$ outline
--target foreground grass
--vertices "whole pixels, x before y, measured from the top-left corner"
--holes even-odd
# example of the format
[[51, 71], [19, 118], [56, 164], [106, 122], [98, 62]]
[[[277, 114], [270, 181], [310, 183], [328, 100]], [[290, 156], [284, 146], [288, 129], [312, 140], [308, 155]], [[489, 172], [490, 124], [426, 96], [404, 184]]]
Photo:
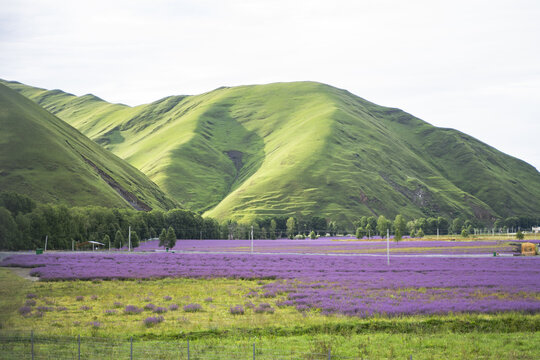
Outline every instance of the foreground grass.
[[[249, 298], [245, 295], [268, 282], [224, 279], [167, 279], [143, 281], [107, 281], [31, 282], [14, 275], [10, 269], [0, 268], [0, 317], [2, 333], [18, 332], [27, 338], [31, 329], [37, 335], [71, 340], [62, 342], [72, 353], [76, 336], [115, 339], [122, 342], [116, 351], [128, 351], [127, 339], [134, 337], [137, 351], [163, 351], [159, 358], [178, 358], [187, 338], [192, 342], [192, 355], [206, 356], [241, 351], [243, 359], [252, 351], [251, 344], [255, 343], [261, 359], [272, 353], [296, 354], [293, 358], [315, 358], [308, 354], [329, 352], [340, 357], [405, 358], [412, 354], [416, 358], [481, 358], [534, 359], [540, 357], [540, 352], [535, 344], [540, 343], [540, 315], [513, 314], [469, 314], [438, 316], [408, 316], [392, 318], [382, 317], [362, 319], [339, 316], [324, 316], [315, 311], [301, 313], [292, 308], [278, 308], [275, 304], [279, 298]], [[135, 315], [124, 315], [125, 305], [134, 305], [141, 308], [148, 303], [164, 307], [174, 303], [180, 309], [160, 314], [165, 318], [162, 323], [148, 327], [142, 322], [146, 317], [159, 315], [147, 310]], [[26, 317], [19, 314], [18, 309], [25, 304], [27, 294], [36, 294], [36, 306], [55, 308], [38, 317], [36, 311]], [[276, 312], [259, 314], [247, 307], [244, 315], [232, 315], [229, 310], [231, 306], [246, 304], [270, 303]], [[1, 358], [9, 358], [4, 354], [25, 352], [27, 342], [22, 344], [4, 345], [0, 350]], [[61, 351], [59, 343], [41, 343], [41, 351]], [[201, 312], [184, 312], [183, 306], [191, 303], [201, 304]], [[115, 357], [116, 355], [90, 354], [89, 358]], [[116, 314], [106, 315], [105, 310], [117, 310]], [[115, 309], [114, 302], [123, 304]]]

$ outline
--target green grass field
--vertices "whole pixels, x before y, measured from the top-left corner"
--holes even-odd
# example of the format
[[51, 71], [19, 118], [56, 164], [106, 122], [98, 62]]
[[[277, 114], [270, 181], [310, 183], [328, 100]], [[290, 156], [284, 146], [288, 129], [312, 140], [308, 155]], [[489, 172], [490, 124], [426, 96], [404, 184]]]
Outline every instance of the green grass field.
[[267, 215], [315, 215], [347, 223], [359, 216], [385, 214], [388, 218], [400, 213], [413, 217], [440, 215], [453, 218], [459, 214], [482, 219], [519, 214], [536, 215], [540, 206], [540, 174], [531, 166], [455, 130], [437, 128], [400, 110], [378, 106], [343, 90], [313, 82], [283, 83], [217, 89], [197, 96], [171, 96], [149, 104], [132, 107], [109, 103], [91, 95], [79, 97], [56, 90], [38, 89], [17, 83], [3, 82], [53, 113], [143, 172], [166, 193], [189, 208], [219, 219], [232, 218], [243, 221]]
[[[325, 354], [330, 350], [335, 357], [374, 358], [408, 358], [411, 354], [416, 359], [462, 359], [466, 358], [497, 359], [536, 359], [540, 354], [537, 344], [540, 340], [540, 316], [515, 313], [484, 315], [467, 314], [439, 316], [408, 316], [392, 318], [378, 317], [363, 319], [340, 316], [324, 316], [315, 311], [302, 313], [290, 308], [280, 308], [274, 305], [279, 298], [253, 299], [245, 296], [249, 291], [264, 284], [262, 280], [200, 279], [169, 279], [138, 281], [100, 281], [32, 282], [15, 275], [11, 269], [0, 268], [0, 334], [13, 333], [28, 334], [31, 329], [39, 336], [75, 339], [78, 334], [85, 338], [96, 337], [123, 342], [124, 351], [128, 351], [127, 340], [132, 337], [139, 348], [166, 348], [173, 344], [184, 346], [187, 339], [191, 340], [193, 356], [223, 356], [223, 351], [244, 351], [244, 358], [251, 355], [251, 344], [256, 343], [260, 356], [278, 351], [287, 354], [306, 354], [295, 358], [315, 359], [312, 354]], [[141, 314], [128, 315], [123, 312], [125, 305], [134, 305], [141, 308], [149, 302], [157, 306], [179, 305], [179, 309], [163, 313], [164, 322], [148, 327], [142, 322], [147, 316], [158, 316], [145, 309]], [[257, 314], [247, 307], [244, 315], [232, 315], [229, 310], [231, 306], [244, 304], [248, 301], [268, 303], [275, 309], [274, 313]], [[36, 294], [34, 307], [66, 308], [61, 311], [46, 311], [39, 317], [32, 315], [26, 317], [19, 314], [18, 309], [25, 304], [27, 294]], [[201, 312], [185, 312], [183, 306], [192, 303], [203, 305]], [[41, 346], [53, 352], [59, 351], [59, 345], [52, 342]], [[17, 348], [29, 345], [14, 344], [2, 349], [16, 353]], [[164, 351], [162, 358], [178, 358], [176, 353]], [[116, 314], [106, 315], [104, 310], [117, 310]]]

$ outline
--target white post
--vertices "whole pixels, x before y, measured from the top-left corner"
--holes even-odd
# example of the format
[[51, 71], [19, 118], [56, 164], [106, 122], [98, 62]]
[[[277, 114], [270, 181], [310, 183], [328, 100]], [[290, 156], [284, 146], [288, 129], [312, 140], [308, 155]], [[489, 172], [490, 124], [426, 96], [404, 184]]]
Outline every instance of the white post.
[[72, 251], [74, 251], [74, 241], [72, 238]]
[[109, 253], [111, 250], [111, 243], [109, 239]]
[[128, 251], [131, 251], [131, 228], [129, 225], [128, 232]]
[[390, 263], [389, 258], [389, 229], [387, 229], [387, 265], [391, 264]]
[[251, 237], [251, 254], [253, 254], [253, 226], [251, 226], [251, 235], [250, 233]]
[[437, 240], [439, 240], [439, 228], [437, 228]]
[[48, 239], [48, 235], [46, 235], [45, 243], [44, 250], [45, 251], [47, 251], [47, 245]]

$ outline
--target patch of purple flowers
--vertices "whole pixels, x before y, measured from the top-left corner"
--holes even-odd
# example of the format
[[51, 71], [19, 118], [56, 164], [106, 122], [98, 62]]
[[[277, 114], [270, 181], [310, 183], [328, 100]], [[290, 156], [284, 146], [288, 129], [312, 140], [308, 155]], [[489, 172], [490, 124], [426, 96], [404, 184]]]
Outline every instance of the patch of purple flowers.
[[201, 305], [196, 303], [192, 303], [184, 306], [183, 309], [186, 312], [197, 312], [202, 310], [202, 306]]
[[28, 293], [26, 296], [27, 299], [30, 299], [37, 298], [37, 295], [33, 293]]
[[148, 317], [143, 321], [146, 326], [149, 327], [160, 323], [164, 321], [164, 320], [163, 316], [159, 316], [157, 317]]
[[165, 307], [157, 307], [152, 311], [155, 313], [165, 313], [167, 312], [167, 308]]
[[34, 306], [36, 305], [36, 301], [32, 299], [28, 299], [27, 301], [26, 299], [25, 305], [30, 306]]
[[267, 313], [271, 314], [274, 313], [274, 308], [272, 308], [270, 304], [266, 303], [262, 303], [254, 309], [255, 313]]
[[112, 309], [109, 309], [105, 310], [104, 314], [107, 315], [114, 315], [118, 312], [117, 311]]
[[133, 305], [127, 305], [124, 310], [124, 313], [127, 314], [137, 314], [142, 312], [144, 310]]
[[172, 297], [171, 296], [165, 296], [162, 298], [166, 301], [168, 301], [172, 300]]
[[233, 315], [243, 315], [245, 312], [244, 308], [240, 305], [236, 305], [236, 306], [230, 308], [230, 313]]
[[170, 304], [172, 305], [168, 305], [170, 306], [168, 307], [170, 311], [174, 311], [178, 310], [179, 306], [176, 304]]
[[29, 306], [23, 306], [18, 309], [20, 315], [25, 316], [29, 315], [32, 311], [32, 308]]
[[147, 303], [144, 307], [145, 310], [153, 311], [156, 308], [154, 304], [150, 303], [148, 305]]

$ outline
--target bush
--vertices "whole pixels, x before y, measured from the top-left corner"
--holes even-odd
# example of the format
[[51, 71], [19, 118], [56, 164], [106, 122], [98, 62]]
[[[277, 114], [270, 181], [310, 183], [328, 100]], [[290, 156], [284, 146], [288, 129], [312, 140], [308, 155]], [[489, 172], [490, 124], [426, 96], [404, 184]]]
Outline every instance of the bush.
[[274, 313], [274, 308], [272, 308], [270, 304], [266, 303], [261, 303], [259, 306], [254, 309], [255, 313], [270, 313], [270, 314]]
[[520, 231], [519, 230], [516, 234], [516, 239], [521, 240], [525, 239], [524, 238], [524, 234]]
[[469, 235], [469, 231], [468, 233], [467, 229], [463, 229], [461, 233], [461, 235], [463, 238], [467, 238]]
[[416, 235], [417, 238], [422, 238], [424, 237], [424, 233], [421, 227], [417, 232]]
[[172, 304], [170, 305], [169, 306], [169, 311], [174, 311], [178, 310], [179, 306], [176, 304]]
[[309, 236], [313, 241], [313, 239], [317, 239], [317, 234], [313, 231], [311, 231]]
[[153, 310], [155, 314], [156, 313], [163, 313], [167, 312], [167, 308], [163, 307], [157, 307]]
[[32, 312], [32, 308], [28, 306], [24, 306], [20, 308], [18, 310], [20, 314], [21, 315], [25, 316], [30, 314]]

